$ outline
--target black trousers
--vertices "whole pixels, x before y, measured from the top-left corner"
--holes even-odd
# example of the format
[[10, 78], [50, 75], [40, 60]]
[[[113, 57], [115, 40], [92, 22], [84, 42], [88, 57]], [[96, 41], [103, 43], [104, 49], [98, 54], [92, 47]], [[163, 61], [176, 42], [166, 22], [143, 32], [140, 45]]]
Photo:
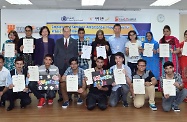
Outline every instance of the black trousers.
[[132, 74], [137, 71], [137, 63], [134, 63], [128, 62], [128, 66], [130, 67]]
[[88, 111], [89, 110], [93, 110], [95, 108], [96, 104], [97, 103], [98, 103], [98, 107], [102, 110], [105, 110], [107, 107], [107, 95], [98, 95], [90, 93], [87, 95], [86, 103]]
[[[8, 98], [7, 92], [3, 93], [3, 95], [1, 97], [1, 102], [5, 102]], [[4, 86], [0, 86], [0, 91], [4, 91], [2, 90], [6, 87]]]
[[23, 92], [13, 92], [12, 88], [11, 90], [10, 88], [7, 92], [9, 101], [10, 101], [10, 106], [14, 107], [12, 106], [14, 106], [14, 101], [17, 99], [21, 99], [20, 104], [21, 106], [25, 106], [30, 104], [31, 103], [31, 99], [29, 95], [29, 93]]

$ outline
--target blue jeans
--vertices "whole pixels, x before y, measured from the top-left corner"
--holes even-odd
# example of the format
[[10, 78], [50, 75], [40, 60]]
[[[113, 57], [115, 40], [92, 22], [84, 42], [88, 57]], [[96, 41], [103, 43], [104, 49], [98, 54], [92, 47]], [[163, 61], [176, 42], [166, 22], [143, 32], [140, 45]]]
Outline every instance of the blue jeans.
[[123, 85], [115, 91], [112, 91], [109, 99], [109, 105], [113, 107], [115, 107], [119, 101], [122, 96], [122, 101], [125, 102], [127, 102], [127, 97], [129, 90], [129, 86], [127, 85]]
[[171, 110], [172, 106], [174, 107], [178, 107], [186, 97], [187, 95], [187, 89], [183, 88], [181, 91], [177, 91], [176, 96], [170, 96], [170, 97], [166, 99], [164, 96], [162, 99], [162, 104], [163, 110], [167, 112]]
[[87, 65], [79, 65], [80, 68], [84, 69], [84, 70], [89, 68], [89, 67], [88, 63]]

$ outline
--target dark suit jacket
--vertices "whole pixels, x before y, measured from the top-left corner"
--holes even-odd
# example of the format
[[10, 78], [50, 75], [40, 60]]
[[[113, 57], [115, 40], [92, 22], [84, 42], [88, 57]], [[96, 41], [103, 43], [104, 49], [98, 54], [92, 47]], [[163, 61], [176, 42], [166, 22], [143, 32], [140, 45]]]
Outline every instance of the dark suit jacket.
[[69, 66], [69, 59], [73, 57], [78, 57], [78, 44], [77, 40], [74, 39], [70, 37], [68, 46], [67, 49], [64, 45], [64, 38], [61, 38], [56, 41], [56, 43], [54, 53], [54, 63], [59, 69], [63, 69], [64, 65], [64, 64], [68, 64]]
[[[40, 38], [36, 40], [35, 49], [34, 60], [35, 58], [35, 65], [42, 65], [43, 63], [44, 53], [44, 49], [43, 38]], [[54, 54], [54, 50], [55, 44], [54, 39], [50, 38], [48, 38], [48, 54], [53, 55]]]

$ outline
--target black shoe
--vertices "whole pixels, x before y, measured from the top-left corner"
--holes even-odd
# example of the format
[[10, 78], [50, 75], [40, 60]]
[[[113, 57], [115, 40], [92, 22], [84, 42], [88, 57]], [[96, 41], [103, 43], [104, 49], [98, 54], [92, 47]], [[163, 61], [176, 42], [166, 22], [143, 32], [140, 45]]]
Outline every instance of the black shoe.
[[22, 103], [20, 107], [22, 109], [26, 108], [26, 105], [22, 105]]
[[63, 100], [63, 98], [59, 98], [58, 101], [58, 102], [62, 102]]
[[11, 111], [14, 107], [13, 106], [9, 106], [7, 109], [7, 111]]
[[5, 107], [5, 101], [1, 101], [0, 104], [1, 107]]

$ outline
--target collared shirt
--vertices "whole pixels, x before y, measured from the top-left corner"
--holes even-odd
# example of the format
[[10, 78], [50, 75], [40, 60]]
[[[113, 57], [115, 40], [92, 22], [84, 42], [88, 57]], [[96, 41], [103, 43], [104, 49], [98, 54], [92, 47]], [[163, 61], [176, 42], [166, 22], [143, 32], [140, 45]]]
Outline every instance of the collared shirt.
[[[183, 83], [181, 75], [178, 73], [174, 73], [174, 78], [172, 78], [176, 80], [174, 81], [179, 83], [179, 85], [180, 85], [184, 84]], [[163, 79], [166, 79], [166, 74], [164, 74], [164, 75], [160, 77], [160, 84], [162, 90], [163, 88]], [[176, 88], [177, 91], [180, 89]]]
[[108, 43], [109, 42], [112, 53], [113, 54], [117, 54], [115, 53], [120, 52], [124, 53], [125, 51], [125, 45], [127, 41], [127, 39], [123, 36], [117, 37], [116, 38], [114, 34], [113, 36], [109, 37]]
[[48, 71], [46, 71], [46, 69], [45, 65], [41, 65], [39, 68], [39, 75], [59, 75], [59, 71], [58, 67], [54, 66], [56, 65], [51, 65], [48, 69]]
[[[83, 45], [88, 45], [88, 41], [84, 40], [85, 41], [80, 41], [78, 38], [77, 42], [78, 40], [78, 52], [82, 52]], [[78, 56], [78, 61], [80, 66], [88, 65], [88, 60], [86, 59], [81, 59], [81, 55]]]
[[[126, 73], [127, 71], [127, 75], [132, 81], [132, 78], [131, 69], [127, 66], [123, 64], [122, 63], [122, 68], [120, 69], [125, 69]], [[121, 87], [121, 85], [117, 85], [112, 87], [112, 91], [116, 91], [117, 89]], [[110, 68], [110, 69], [114, 70], [117, 69], [117, 65], [115, 65]]]
[[64, 46], [66, 42], [67, 39], [67, 47], [69, 45], [69, 41], [70, 37], [68, 38], [64, 38]]
[[81, 86], [82, 86], [82, 81], [83, 81], [85, 76], [84, 71], [82, 68], [78, 68], [78, 73], [76, 74], [74, 74], [72, 68], [70, 67], [68, 67], [64, 74], [65, 76], [70, 75], [78, 75], [78, 85]]
[[146, 70], [142, 76], [138, 75], [137, 72], [134, 73], [132, 77], [134, 78], [132, 79], [145, 79], [145, 82], [151, 82], [151, 80], [154, 76], [155, 77], [153, 73], [149, 70]]
[[3, 66], [2, 70], [0, 72], [0, 86], [5, 86], [8, 87], [11, 83], [12, 85], [12, 82], [10, 72], [8, 69]]

